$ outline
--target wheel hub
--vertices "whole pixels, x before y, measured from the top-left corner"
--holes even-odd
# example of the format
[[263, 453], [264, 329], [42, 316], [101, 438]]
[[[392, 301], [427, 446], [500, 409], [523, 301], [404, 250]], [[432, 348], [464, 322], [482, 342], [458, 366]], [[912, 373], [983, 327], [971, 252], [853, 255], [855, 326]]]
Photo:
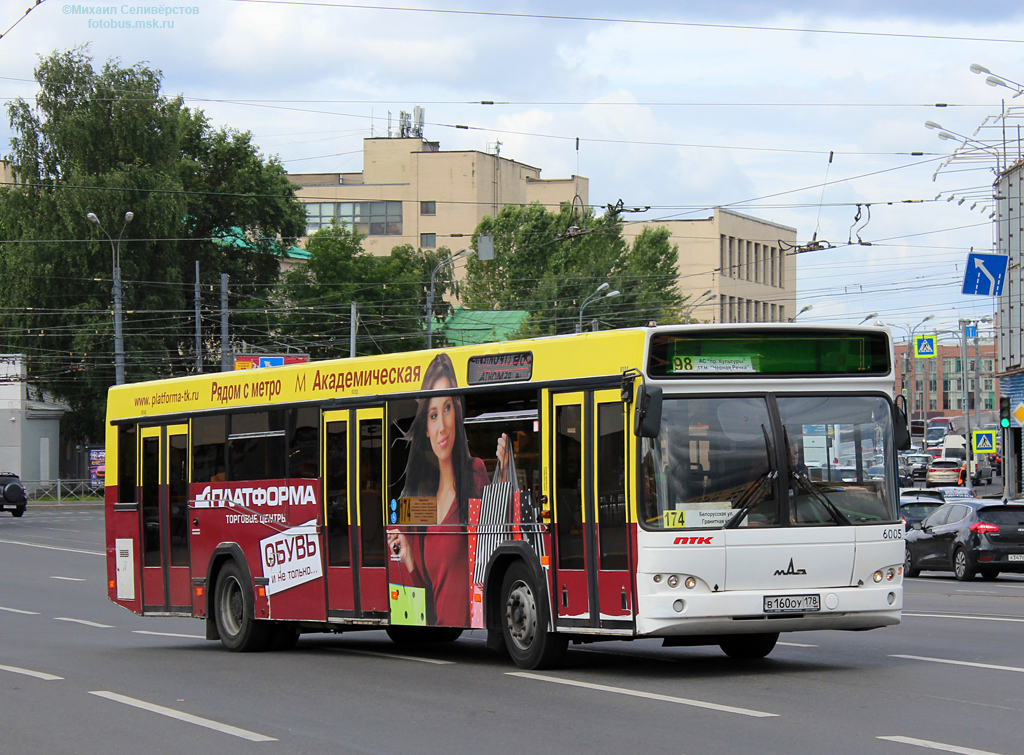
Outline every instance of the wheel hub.
[[516, 646], [523, 650], [528, 650], [532, 645], [535, 639], [537, 630], [537, 611], [535, 599], [529, 586], [523, 582], [519, 581], [514, 584], [509, 592], [506, 608], [506, 620], [509, 633]]

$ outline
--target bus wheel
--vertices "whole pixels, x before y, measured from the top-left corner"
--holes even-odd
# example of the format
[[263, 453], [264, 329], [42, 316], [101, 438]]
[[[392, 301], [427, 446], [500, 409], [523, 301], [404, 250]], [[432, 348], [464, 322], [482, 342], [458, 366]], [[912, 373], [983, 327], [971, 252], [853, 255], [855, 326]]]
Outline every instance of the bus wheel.
[[504, 577], [502, 588], [505, 609], [502, 624], [502, 629], [507, 649], [514, 663], [521, 668], [534, 669], [548, 668], [557, 664], [565, 652], [568, 641], [568, 636], [548, 631], [548, 607], [544, 599], [544, 592], [538, 588], [528, 567], [521, 561], [517, 561], [509, 568]]
[[271, 627], [268, 623], [255, 621], [254, 612], [254, 602], [251, 589], [245, 584], [241, 571], [234, 561], [229, 561], [222, 569], [217, 580], [214, 608], [217, 628], [223, 645], [230, 650], [237, 652], [249, 652], [263, 650], [269, 641]]
[[752, 660], [765, 658], [774, 648], [779, 637], [779, 633], [768, 633], [764, 634], [737, 635], [724, 638], [720, 643], [721, 650], [731, 658], [743, 660]]
[[459, 628], [406, 626], [402, 625], [391, 625], [386, 628], [386, 632], [389, 638], [398, 645], [409, 645], [452, 642], [458, 639], [464, 631]]

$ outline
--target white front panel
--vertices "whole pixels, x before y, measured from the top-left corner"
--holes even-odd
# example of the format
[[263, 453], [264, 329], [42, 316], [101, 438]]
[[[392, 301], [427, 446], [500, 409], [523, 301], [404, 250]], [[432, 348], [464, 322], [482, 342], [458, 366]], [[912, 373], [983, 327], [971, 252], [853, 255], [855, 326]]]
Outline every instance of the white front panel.
[[723, 530], [726, 547], [726, 561], [725, 590], [787, 590], [850, 586], [854, 571], [856, 527], [832, 527], [744, 528]]
[[135, 566], [133, 540], [129, 538], [117, 538], [115, 543], [116, 592], [117, 600], [135, 601]]

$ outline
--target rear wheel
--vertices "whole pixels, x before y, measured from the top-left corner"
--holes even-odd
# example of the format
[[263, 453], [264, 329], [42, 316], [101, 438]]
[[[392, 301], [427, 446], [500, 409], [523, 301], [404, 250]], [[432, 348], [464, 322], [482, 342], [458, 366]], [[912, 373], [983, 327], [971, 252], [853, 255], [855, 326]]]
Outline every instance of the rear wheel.
[[25, 506], [21, 506], [11, 511], [13, 517], [18, 518], [22, 517], [26, 511]]
[[461, 636], [463, 630], [458, 628], [434, 627], [426, 627], [393, 625], [386, 628], [386, 632], [389, 638], [397, 644], [408, 645], [453, 642]]
[[994, 580], [998, 577], [1000, 573], [998, 569], [983, 569], [979, 572], [983, 580], [987, 580], [989, 581]]
[[267, 622], [258, 622], [254, 616], [254, 600], [251, 588], [245, 582], [241, 570], [234, 561], [229, 561], [222, 569], [217, 580], [214, 605], [216, 625], [223, 645], [230, 650], [237, 652], [252, 652], [264, 649], [270, 639], [272, 626]]
[[966, 553], [963, 548], [957, 548], [954, 554], [953, 561], [954, 572], [955, 576], [958, 581], [966, 581], [973, 580], [975, 576], [975, 570], [970, 564]]
[[914, 567], [912, 553], [908, 544], [906, 548], [905, 572], [905, 576], [912, 578], [920, 576], [920, 569]]
[[568, 641], [568, 636], [547, 631], [549, 620], [545, 591], [536, 583], [533, 574], [523, 561], [516, 561], [507, 571], [503, 580], [501, 594], [504, 600], [504, 613], [501, 624], [506, 647], [514, 663], [521, 668], [534, 669], [548, 668], [557, 664], [564, 654]]
[[765, 634], [737, 635], [724, 638], [719, 644], [724, 653], [732, 658], [742, 660], [752, 660], [765, 658], [774, 648], [779, 637], [779, 633], [769, 633]]

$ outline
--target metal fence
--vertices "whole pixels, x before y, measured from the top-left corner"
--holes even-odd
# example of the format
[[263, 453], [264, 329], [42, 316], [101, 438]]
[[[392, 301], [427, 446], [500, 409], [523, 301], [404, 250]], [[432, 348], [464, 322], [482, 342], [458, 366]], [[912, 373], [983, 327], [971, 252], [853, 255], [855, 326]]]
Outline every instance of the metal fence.
[[50, 502], [63, 503], [86, 502], [102, 502], [104, 495], [103, 481], [96, 482], [86, 479], [64, 479], [62, 480], [21, 480], [27, 492], [27, 501], [32, 502]]

